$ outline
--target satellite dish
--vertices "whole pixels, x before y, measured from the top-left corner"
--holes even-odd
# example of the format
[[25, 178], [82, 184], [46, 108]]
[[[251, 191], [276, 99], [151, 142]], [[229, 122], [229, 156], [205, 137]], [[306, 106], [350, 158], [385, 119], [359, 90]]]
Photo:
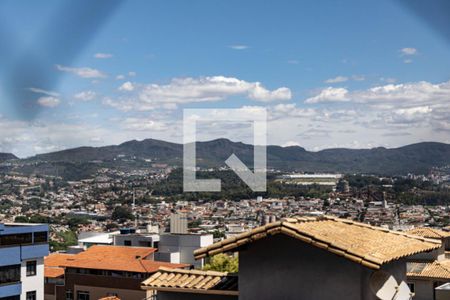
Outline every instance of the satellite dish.
[[403, 281], [402, 281], [399, 286], [397, 290], [397, 292], [393, 300], [410, 300], [412, 295], [412, 294], [407, 284]]
[[[382, 271], [378, 271], [373, 273], [371, 277], [369, 282], [371, 291], [376, 295], [378, 299], [383, 300], [392, 300], [396, 294], [398, 289], [398, 284], [395, 278], [391, 275], [386, 272]], [[403, 299], [402, 297], [398, 299]]]

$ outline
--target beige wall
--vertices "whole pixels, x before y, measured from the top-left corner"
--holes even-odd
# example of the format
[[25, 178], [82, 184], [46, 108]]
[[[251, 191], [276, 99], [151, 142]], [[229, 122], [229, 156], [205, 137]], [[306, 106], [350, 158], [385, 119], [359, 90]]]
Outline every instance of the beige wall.
[[90, 295], [90, 299], [95, 300], [99, 299], [108, 295], [108, 293], [116, 293], [120, 299], [129, 300], [141, 300], [146, 298], [146, 292], [142, 290], [143, 291], [131, 290], [120, 289], [108, 288], [94, 287], [90, 286], [74, 285], [74, 298], [76, 298], [77, 291], [88, 291]]

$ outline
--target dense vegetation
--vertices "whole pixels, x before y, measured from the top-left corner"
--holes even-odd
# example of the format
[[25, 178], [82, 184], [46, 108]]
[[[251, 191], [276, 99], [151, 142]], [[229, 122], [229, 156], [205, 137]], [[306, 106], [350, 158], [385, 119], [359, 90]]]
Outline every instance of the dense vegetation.
[[210, 259], [209, 263], [205, 264], [204, 269], [205, 270], [209, 270], [221, 272], [237, 273], [238, 271], [238, 258], [236, 257], [225, 254], [221, 253], [223, 254], [218, 254], [214, 256]]
[[295, 196], [316, 197], [327, 198], [330, 188], [320, 186], [316, 186], [308, 187], [296, 185], [286, 185], [275, 181], [273, 176], [268, 175], [267, 192], [254, 192], [232, 171], [225, 171], [197, 172], [197, 178], [202, 179], [208, 179], [213, 178], [221, 180], [221, 192], [191, 192], [183, 193], [183, 169], [176, 169], [169, 175], [168, 179], [154, 184], [150, 188], [155, 196], [167, 196], [175, 200], [218, 200], [222, 199], [235, 200], [254, 198], [258, 196], [262, 196], [266, 198], [271, 197]]

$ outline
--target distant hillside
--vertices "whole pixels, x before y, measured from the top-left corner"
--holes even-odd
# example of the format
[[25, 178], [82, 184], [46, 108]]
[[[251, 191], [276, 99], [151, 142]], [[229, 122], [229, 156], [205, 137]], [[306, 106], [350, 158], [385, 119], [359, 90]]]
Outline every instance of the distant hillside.
[[[316, 152], [311, 152], [297, 146], [288, 147], [274, 146], [267, 146], [268, 167], [288, 171], [322, 172], [364, 173], [391, 175], [395, 174], [420, 173], [427, 173], [432, 167], [450, 165], [450, 145], [441, 143], [425, 142], [392, 149], [381, 148], [365, 149], [329, 149]], [[45, 168], [49, 168], [48, 164], [76, 165], [78, 169], [81, 163], [86, 170], [85, 165], [89, 165], [88, 169], [95, 168], [88, 164], [103, 162], [112, 165], [127, 158], [135, 163], [150, 159], [155, 162], [181, 166], [183, 145], [151, 139], [140, 141], [131, 141], [118, 145], [99, 147], [83, 147], [39, 155], [26, 160], [31, 161], [47, 162]], [[197, 165], [205, 167], [223, 166], [226, 159], [234, 153], [245, 163], [251, 167], [253, 160], [253, 146], [239, 142], [235, 142], [225, 139], [219, 139], [210, 141], [197, 143]]]
[[18, 159], [14, 154], [10, 153], [0, 153], [0, 162], [3, 162], [9, 160]]

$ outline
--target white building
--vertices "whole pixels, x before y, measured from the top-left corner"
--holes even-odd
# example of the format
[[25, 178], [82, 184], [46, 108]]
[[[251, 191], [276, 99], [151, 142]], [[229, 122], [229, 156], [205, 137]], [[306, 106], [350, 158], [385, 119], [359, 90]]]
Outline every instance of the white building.
[[82, 232], [78, 235], [78, 245], [84, 249], [85, 250], [90, 247], [94, 245], [113, 245], [113, 236], [120, 233], [119, 231], [115, 231], [115, 232]]
[[197, 268], [202, 268], [204, 263], [202, 259], [198, 260], [195, 260], [193, 253], [196, 249], [209, 246], [209, 245], [213, 244], [213, 234], [207, 234], [203, 235], [195, 234], [161, 234], [156, 256], [156, 260], [164, 261], [174, 263], [184, 263], [193, 265]]
[[133, 228], [125, 228], [121, 229], [119, 234], [113, 235], [113, 245], [118, 246], [146, 247], [158, 248], [159, 234], [146, 232], [147, 231], [137, 231]]
[[44, 300], [44, 257], [48, 255], [49, 251], [48, 240], [48, 225], [40, 224], [23, 224], [19, 223], [9, 224], [4, 224], [0, 223], [0, 300]]

